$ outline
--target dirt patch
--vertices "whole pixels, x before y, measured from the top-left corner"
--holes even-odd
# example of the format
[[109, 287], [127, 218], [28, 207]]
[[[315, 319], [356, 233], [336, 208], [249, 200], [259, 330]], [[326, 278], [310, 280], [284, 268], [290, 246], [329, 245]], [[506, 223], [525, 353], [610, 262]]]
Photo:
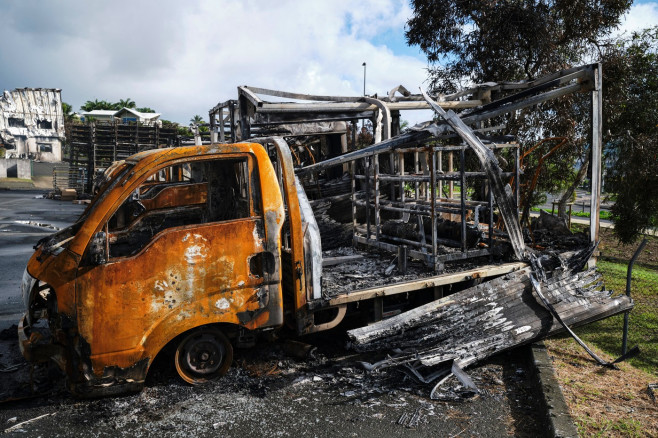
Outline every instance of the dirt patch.
[[[610, 228], [602, 228], [600, 232], [601, 242], [599, 246], [603, 258], [619, 262], [629, 262], [640, 243], [641, 239], [632, 244], [625, 245], [620, 243], [614, 235], [614, 230]], [[635, 263], [638, 265], [658, 269], [658, 237], [652, 236], [645, 236], [649, 241]]]
[[[592, 436], [615, 437], [620, 436], [643, 437], [658, 437], [658, 404], [649, 394], [648, 385], [656, 382], [656, 377], [624, 363], [619, 364], [620, 371], [597, 366], [585, 352], [569, 338], [560, 338], [545, 341], [564, 395], [578, 427], [580, 436]], [[607, 357], [599, 350], [594, 348], [597, 354]]]

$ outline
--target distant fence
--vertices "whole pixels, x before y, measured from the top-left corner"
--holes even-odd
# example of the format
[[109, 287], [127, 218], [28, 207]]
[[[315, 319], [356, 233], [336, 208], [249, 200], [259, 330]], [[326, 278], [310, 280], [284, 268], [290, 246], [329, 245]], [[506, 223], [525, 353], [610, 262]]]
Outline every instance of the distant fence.
[[[68, 150], [68, 158], [66, 158], [74, 172], [68, 176], [69, 185], [74, 180], [76, 187], [80, 187], [79, 192], [85, 192], [90, 193], [93, 185], [93, 178], [96, 172], [105, 170], [115, 161], [124, 159], [138, 152], [146, 150], [180, 145], [180, 138], [175, 127], [169, 128], [162, 128], [158, 126], [148, 126], [137, 123], [129, 124], [123, 124], [116, 122], [106, 122], [72, 123], [66, 125], [66, 143]], [[56, 181], [54, 176], [54, 184], [59, 183], [63, 184], [66, 178], [62, 175]], [[77, 182], [82, 177], [82, 183]]]
[[65, 166], [58, 166], [53, 168], [53, 187], [55, 190], [74, 189], [79, 193], [85, 192], [86, 184], [88, 179], [87, 176], [87, 168], [76, 168]]

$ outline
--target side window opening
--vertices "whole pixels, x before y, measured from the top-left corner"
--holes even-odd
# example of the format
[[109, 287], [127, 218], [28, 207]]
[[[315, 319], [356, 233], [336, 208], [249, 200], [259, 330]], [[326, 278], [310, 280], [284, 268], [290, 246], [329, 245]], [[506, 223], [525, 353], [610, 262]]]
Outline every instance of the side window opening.
[[15, 117], [9, 117], [8, 119], [8, 123], [9, 127], [26, 127], [24, 119]]
[[47, 120], [37, 120], [37, 127], [40, 129], [52, 129], [53, 127], [53, 125], [51, 121]]
[[256, 172], [253, 162], [249, 157], [240, 157], [211, 160], [194, 161], [173, 165], [153, 173], [141, 184], [117, 210], [107, 223], [109, 254], [110, 258], [130, 256], [138, 253], [159, 233], [168, 228], [242, 219], [261, 215], [260, 202]]

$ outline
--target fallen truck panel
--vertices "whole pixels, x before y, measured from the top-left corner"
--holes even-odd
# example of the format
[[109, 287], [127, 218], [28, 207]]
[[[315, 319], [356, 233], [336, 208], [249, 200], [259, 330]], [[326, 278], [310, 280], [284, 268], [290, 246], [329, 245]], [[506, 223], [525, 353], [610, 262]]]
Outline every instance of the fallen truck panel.
[[[372, 369], [408, 364], [420, 361], [425, 367], [454, 362], [462, 369], [499, 352], [539, 340], [564, 330], [533, 292], [531, 280], [532, 268], [526, 268], [486, 282], [372, 325], [348, 331], [354, 349], [364, 351], [401, 349], [398, 354], [371, 365]], [[611, 292], [601, 287], [600, 276], [594, 269], [578, 272], [579, 268], [573, 267], [573, 259], [580, 261], [586, 260], [582, 252], [568, 259], [560, 259], [551, 278], [541, 281], [543, 294], [565, 323], [571, 326], [585, 324], [632, 309], [633, 301], [625, 295], [613, 297]], [[591, 254], [591, 249], [583, 251]]]

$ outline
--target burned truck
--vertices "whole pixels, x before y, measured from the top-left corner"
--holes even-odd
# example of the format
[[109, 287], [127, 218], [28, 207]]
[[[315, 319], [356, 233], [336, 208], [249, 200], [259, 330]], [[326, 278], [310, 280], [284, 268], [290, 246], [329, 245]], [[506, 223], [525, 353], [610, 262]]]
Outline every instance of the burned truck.
[[[515, 198], [506, 184], [491, 145], [486, 145], [453, 113], [444, 113], [440, 103], [426, 95], [427, 101], [448, 124], [431, 124], [360, 150], [296, 171], [290, 146], [280, 137], [248, 139], [241, 143], [169, 148], [141, 152], [113, 166], [87, 209], [75, 224], [39, 242], [22, 278], [22, 294], [27, 310], [18, 327], [21, 351], [30, 362], [55, 361], [66, 374], [71, 392], [81, 396], [100, 396], [140, 390], [155, 357], [167, 350], [180, 377], [191, 384], [200, 384], [224, 375], [231, 366], [234, 347], [252, 347], [258, 334], [287, 327], [300, 336], [334, 328], [349, 314], [359, 314], [363, 323], [377, 321], [391, 325], [388, 330], [350, 332], [352, 339], [364, 349], [381, 338], [422, 326], [417, 337], [438, 348], [442, 338], [430, 336], [438, 316], [444, 312], [442, 333], [462, 333], [457, 345], [445, 343], [462, 356], [448, 358], [459, 368], [482, 358], [463, 345], [488, 345], [486, 355], [546, 336], [570, 325], [596, 320], [632, 308], [632, 301], [626, 297], [613, 298], [599, 283], [595, 271], [579, 271], [591, 257], [591, 248], [577, 254], [542, 256], [527, 248], [521, 232]], [[323, 254], [321, 233], [299, 177], [324, 167], [352, 163], [353, 247], [344, 253]], [[430, 167], [429, 174], [403, 175], [380, 174], [376, 155], [392, 151], [423, 154]], [[464, 181], [468, 176], [488, 180], [490, 197], [485, 201], [467, 201], [464, 189], [459, 202], [442, 199], [436, 187], [440, 178]], [[443, 176], [432, 163], [448, 148], [463, 155], [468, 149], [477, 156], [481, 167], [476, 175], [461, 167], [459, 172]], [[417, 233], [414, 239], [384, 235], [379, 213], [386, 210], [399, 216], [398, 223], [430, 222], [430, 233]], [[456, 246], [444, 245], [436, 230], [441, 214], [449, 214], [461, 224]], [[414, 197], [406, 197], [404, 188], [385, 200], [379, 197], [381, 180], [402, 184], [412, 177]], [[444, 147], [433, 142], [448, 127], [459, 135], [460, 145]], [[472, 249], [466, 242], [465, 226], [476, 227], [485, 237]], [[593, 71], [584, 69], [551, 86], [579, 82]], [[526, 90], [521, 94], [539, 96], [547, 90], [541, 82], [532, 94]], [[366, 160], [365, 172], [359, 176], [354, 161]], [[490, 219], [479, 221], [472, 216], [482, 209]], [[345, 272], [345, 266], [361, 266], [356, 275]], [[442, 361], [435, 347], [430, 362]], [[504, 225], [496, 225], [492, 217], [495, 210]], [[470, 261], [451, 268], [454, 261]]]

